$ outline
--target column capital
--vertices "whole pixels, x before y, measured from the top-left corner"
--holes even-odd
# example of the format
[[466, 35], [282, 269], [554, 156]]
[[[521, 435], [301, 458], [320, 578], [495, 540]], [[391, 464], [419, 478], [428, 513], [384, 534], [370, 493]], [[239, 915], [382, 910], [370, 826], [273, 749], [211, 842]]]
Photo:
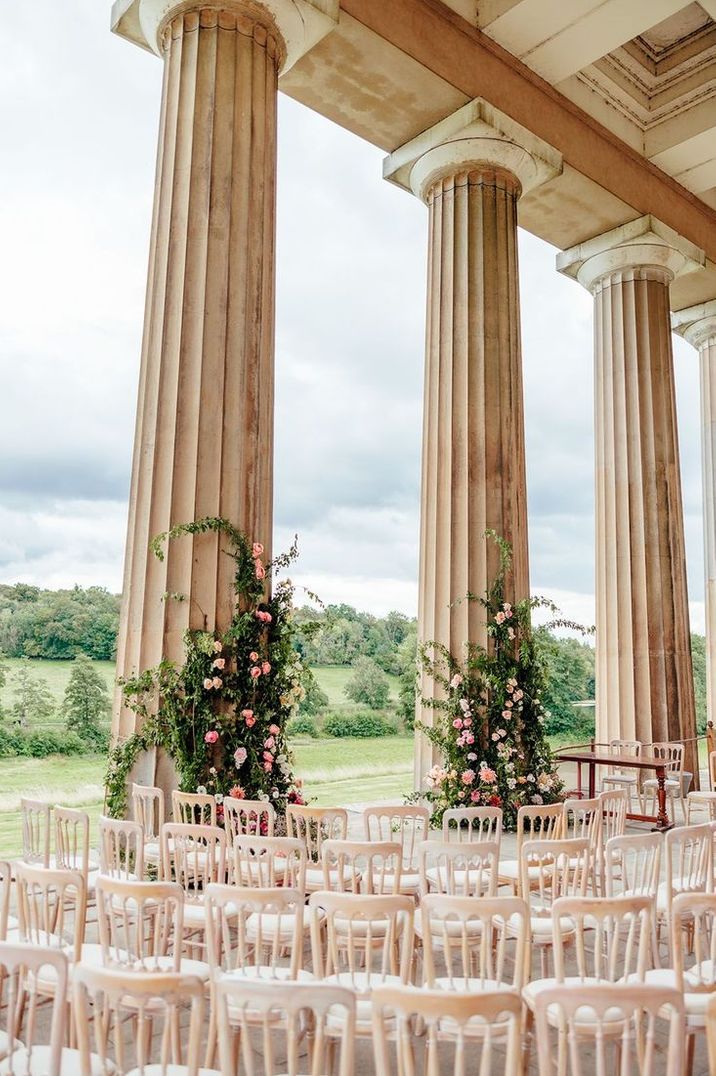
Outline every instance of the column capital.
[[517, 176], [523, 193], [541, 184], [562, 172], [562, 158], [559, 152], [481, 98], [476, 98], [390, 154], [383, 162], [383, 177], [426, 201], [430, 187], [437, 179], [453, 176], [462, 171], [479, 171], [481, 166], [493, 170], [498, 167]]
[[579, 281], [585, 287], [593, 293], [603, 279], [617, 273], [653, 269], [660, 270], [667, 283], [675, 277], [692, 271], [705, 264], [705, 254], [702, 250], [651, 215], [645, 215], [557, 254], [556, 267], [558, 271]]
[[165, 26], [177, 15], [202, 9], [227, 12], [275, 25], [285, 47], [285, 57], [280, 74], [285, 72], [335, 27], [338, 20], [339, 0], [115, 0], [111, 12], [111, 28], [113, 32], [135, 44], [158, 55], [162, 53], [162, 36]]
[[672, 313], [671, 318], [672, 330], [684, 338], [697, 349], [716, 343], [716, 298], [701, 304], [679, 310]]

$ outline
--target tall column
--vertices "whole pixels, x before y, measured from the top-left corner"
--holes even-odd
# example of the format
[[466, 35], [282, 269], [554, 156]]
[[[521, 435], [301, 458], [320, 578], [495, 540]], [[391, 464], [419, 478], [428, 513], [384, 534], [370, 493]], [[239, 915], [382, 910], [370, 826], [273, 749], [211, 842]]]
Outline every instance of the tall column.
[[[115, 31], [163, 56], [164, 72], [157, 166], [118, 653], [118, 675], [127, 676], [153, 666], [162, 658], [181, 660], [185, 629], [225, 630], [232, 616], [232, 565], [216, 535], [185, 537], [171, 544], [162, 563], [149, 553], [150, 539], [175, 524], [207, 516], [222, 516], [270, 549], [272, 530], [276, 132], [278, 74], [334, 24], [323, 1], [319, 12], [309, 0], [225, 0], [220, 4], [162, 0], [120, 0], [113, 11]], [[136, 717], [116, 699], [112, 735], [120, 739], [134, 731]], [[156, 759], [142, 760], [142, 779], [157, 780]], [[166, 595], [183, 594], [184, 601], [163, 600]]]
[[704, 258], [700, 251], [652, 218], [646, 216], [558, 256], [558, 268], [576, 277], [595, 297], [596, 578], [596, 694], [598, 739], [633, 738], [643, 741], [687, 740], [684, 764], [699, 782], [694, 741], [696, 734], [680, 472], [668, 287], [676, 274], [691, 270]]
[[[418, 635], [421, 642], [437, 641], [462, 657], [466, 642], [487, 644], [484, 609], [476, 602], [460, 601], [468, 594], [483, 595], [499, 568], [499, 550], [484, 534], [489, 527], [511, 543], [514, 557], [506, 594], [513, 603], [529, 595], [527, 512], [517, 246], [517, 204], [522, 191], [558, 173], [561, 162], [552, 150], [478, 100], [392, 155], [386, 163], [386, 177], [407, 187], [429, 206], [429, 239], [421, 510]], [[415, 781], [419, 787], [435, 758], [425, 736], [416, 736]], [[422, 693], [430, 697], [437, 687], [423, 676]], [[433, 710], [426, 706], [418, 716], [429, 724]]]
[[707, 703], [707, 719], [716, 722], [716, 463], [716, 299], [704, 304], [678, 311], [672, 315], [672, 327], [699, 351], [700, 369], [703, 506], [703, 538], [704, 546]]

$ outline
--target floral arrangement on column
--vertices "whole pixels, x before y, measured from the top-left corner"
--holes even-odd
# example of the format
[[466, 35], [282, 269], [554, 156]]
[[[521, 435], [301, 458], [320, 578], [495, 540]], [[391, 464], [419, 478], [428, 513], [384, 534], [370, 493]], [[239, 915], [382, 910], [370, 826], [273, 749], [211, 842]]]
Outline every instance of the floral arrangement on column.
[[[139, 730], [112, 750], [108, 765], [106, 808], [114, 816], [125, 814], [128, 776], [140, 752], [157, 746], [166, 749], [176, 765], [181, 791], [213, 793], [220, 808], [225, 797], [270, 801], [280, 813], [290, 803], [303, 803], [300, 785], [293, 773], [292, 760], [285, 736], [285, 723], [303, 696], [301, 663], [292, 641], [293, 584], [287, 579], [270, 586], [277, 569], [286, 567], [298, 556], [296, 547], [264, 564], [264, 548], [221, 518], [207, 518], [176, 526], [152, 541], [153, 554], [163, 560], [165, 543], [183, 536], [215, 532], [230, 543], [226, 552], [235, 562], [234, 583], [235, 609], [226, 632], [190, 630], [184, 634], [185, 656], [182, 666], [166, 660], [137, 676], [121, 681], [125, 701], [139, 718]], [[166, 595], [167, 600], [185, 600], [182, 595]]]
[[[488, 648], [467, 643], [464, 661], [457, 658], [439, 643], [425, 643], [419, 650], [419, 666], [438, 686], [434, 696], [419, 696], [423, 706], [434, 710], [433, 724], [416, 721], [416, 727], [439, 750], [442, 760], [425, 775], [427, 789], [414, 797], [424, 799], [432, 806], [432, 824], [439, 827], [448, 808], [493, 805], [503, 808], [503, 827], [514, 829], [518, 810], [522, 805], [558, 802], [565, 796], [544, 731], [545, 712], [540, 701], [545, 672], [535, 650], [531, 627], [531, 611], [541, 605], [557, 615], [558, 609], [545, 598], [531, 597], [513, 605], [505, 597], [505, 581], [511, 565], [511, 547], [492, 531], [486, 534], [500, 546], [500, 569], [485, 597], [467, 596], [466, 600], [479, 601], [486, 613]], [[551, 624], [582, 630], [579, 626], [560, 618]]]

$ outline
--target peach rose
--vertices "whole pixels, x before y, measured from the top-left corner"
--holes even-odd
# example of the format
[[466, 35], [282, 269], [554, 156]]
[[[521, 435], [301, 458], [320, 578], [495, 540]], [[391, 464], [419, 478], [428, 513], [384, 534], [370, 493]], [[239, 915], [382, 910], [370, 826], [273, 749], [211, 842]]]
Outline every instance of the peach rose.
[[217, 742], [219, 738], [219, 733], [215, 730], [209, 730], [205, 735], [204, 739], [207, 744], [213, 744]]

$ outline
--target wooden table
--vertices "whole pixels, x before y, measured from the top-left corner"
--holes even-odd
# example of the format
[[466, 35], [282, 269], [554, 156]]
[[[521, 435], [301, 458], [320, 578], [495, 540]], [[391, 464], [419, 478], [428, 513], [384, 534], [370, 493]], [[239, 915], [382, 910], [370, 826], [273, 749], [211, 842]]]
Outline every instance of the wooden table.
[[634, 820], [655, 822], [655, 830], [666, 831], [673, 827], [673, 823], [669, 820], [666, 808], [666, 791], [665, 786], [668, 761], [655, 756], [641, 755], [617, 755], [605, 750], [566, 749], [565, 751], [555, 753], [554, 757], [557, 762], [576, 762], [578, 770], [578, 788], [581, 793], [581, 768], [584, 763], [589, 767], [588, 782], [589, 798], [594, 798], [596, 794], [596, 767], [599, 765], [619, 768], [650, 769], [656, 771], [658, 812], [657, 816], [628, 813], [627, 817]]

